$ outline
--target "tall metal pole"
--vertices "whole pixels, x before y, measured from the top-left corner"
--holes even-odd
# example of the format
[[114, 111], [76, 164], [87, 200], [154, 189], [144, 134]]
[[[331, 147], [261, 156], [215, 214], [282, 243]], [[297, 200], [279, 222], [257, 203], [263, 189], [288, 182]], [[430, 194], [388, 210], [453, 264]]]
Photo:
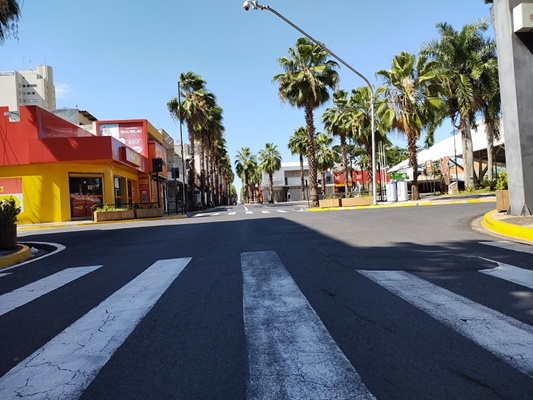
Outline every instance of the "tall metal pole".
[[178, 79], [178, 108], [179, 112], [180, 134], [181, 149], [182, 167], [182, 197], [183, 213], [187, 212], [187, 197], [185, 194], [185, 178], [186, 174], [184, 154], [184, 147], [182, 133], [182, 119], [181, 106], [180, 83]]
[[457, 157], [456, 150], [456, 135], [457, 131], [454, 129], [452, 133], [453, 133], [454, 141], [454, 150], [455, 166], [456, 178], [457, 190], [459, 190], [458, 173]]
[[375, 135], [374, 112], [374, 91], [372, 86], [368, 79], [342, 59], [334, 53], [322, 43], [318, 41], [268, 5], [263, 5], [257, 4], [257, 1], [248, 1], [247, 3], [255, 9], [267, 10], [271, 12], [298, 31], [311, 40], [349, 69], [361, 78], [366, 83], [370, 90], [371, 102], [371, 120], [372, 166], [373, 200], [373, 204], [377, 205], [376, 192], [376, 171], [375, 164], [376, 166], [375, 153]]

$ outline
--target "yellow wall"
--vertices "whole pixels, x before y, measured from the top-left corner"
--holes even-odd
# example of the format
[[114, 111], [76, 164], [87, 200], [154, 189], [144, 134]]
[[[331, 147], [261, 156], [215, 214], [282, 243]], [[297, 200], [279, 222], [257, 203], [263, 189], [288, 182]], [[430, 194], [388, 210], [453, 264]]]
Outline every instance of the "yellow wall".
[[[7, 178], [18, 177], [22, 178], [23, 210], [19, 216], [19, 224], [27, 224], [49, 222], [71, 221], [69, 186], [69, 173], [90, 173], [103, 175], [103, 203], [114, 204], [114, 194], [113, 175], [115, 174], [133, 181], [136, 198], [139, 192], [137, 170], [125, 169], [114, 164], [113, 168], [108, 164], [103, 165], [50, 163], [46, 164], [0, 167], [0, 176]], [[133, 202], [139, 202], [137, 198]]]

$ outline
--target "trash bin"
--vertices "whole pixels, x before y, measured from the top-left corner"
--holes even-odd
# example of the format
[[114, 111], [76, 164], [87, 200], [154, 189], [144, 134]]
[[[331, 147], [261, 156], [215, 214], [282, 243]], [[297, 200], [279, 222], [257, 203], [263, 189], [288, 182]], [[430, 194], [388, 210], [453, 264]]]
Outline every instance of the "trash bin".
[[408, 189], [407, 182], [405, 181], [398, 181], [397, 184], [397, 200], [400, 201], [408, 201], [409, 199]]
[[398, 201], [397, 193], [396, 182], [391, 182], [386, 184], [386, 193], [387, 201], [390, 202], [394, 202]]

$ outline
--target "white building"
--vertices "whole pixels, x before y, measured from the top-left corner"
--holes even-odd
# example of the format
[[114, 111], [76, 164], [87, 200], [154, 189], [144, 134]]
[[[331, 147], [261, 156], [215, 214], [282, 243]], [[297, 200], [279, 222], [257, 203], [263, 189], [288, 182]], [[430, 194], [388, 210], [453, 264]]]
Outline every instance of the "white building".
[[[273, 202], [302, 201], [309, 198], [309, 169], [306, 160], [304, 163], [304, 192], [302, 197], [300, 162], [281, 162], [281, 169], [273, 174]], [[264, 202], [268, 202], [270, 198], [269, 189], [269, 175], [263, 171], [262, 175], [261, 190]], [[334, 186], [331, 171], [328, 171], [326, 175], [326, 194], [334, 193]], [[320, 192], [322, 187], [321, 180], [321, 174], [318, 172], [317, 180], [319, 181], [318, 190]]]
[[9, 106], [9, 112], [18, 115], [19, 106], [24, 105], [35, 105], [48, 110], [54, 110], [56, 107], [56, 99], [55, 88], [53, 80], [53, 71], [52, 67], [44, 65], [37, 65], [35, 70], [32, 69], [20, 71], [9, 70], [7, 71], [0, 71], [0, 106]]
[[[435, 144], [428, 149], [424, 149], [417, 153], [417, 158], [419, 165], [419, 172], [423, 170], [425, 165], [429, 163], [435, 164], [445, 160], [449, 161], [450, 167], [450, 181], [464, 180], [462, 153], [462, 144], [461, 135], [459, 132], [455, 135], [447, 138]], [[482, 121], [478, 123], [478, 130], [471, 129], [475, 169], [478, 176], [483, 176], [486, 168], [487, 160], [487, 144], [485, 132], [485, 123]], [[494, 167], [505, 167], [505, 145], [502, 131], [500, 140], [495, 140], [493, 144], [494, 147], [493, 156]], [[407, 159], [387, 170], [389, 174], [405, 173], [409, 182], [413, 180], [413, 170], [409, 165], [408, 159]], [[425, 180], [432, 180], [431, 176], [419, 175], [419, 185], [423, 185]], [[455, 167], [456, 158], [458, 167]]]

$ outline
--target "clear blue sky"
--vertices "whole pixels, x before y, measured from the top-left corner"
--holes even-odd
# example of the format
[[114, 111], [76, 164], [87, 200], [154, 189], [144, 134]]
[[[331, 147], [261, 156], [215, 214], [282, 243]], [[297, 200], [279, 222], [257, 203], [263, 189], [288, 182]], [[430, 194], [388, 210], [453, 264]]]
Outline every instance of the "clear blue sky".
[[[255, 10], [243, 11], [243, 0], [158, 0], [150, 2], [126, 0], [93, 0], [89, 2], [66, 0], [21, 0], [22, 8], [18, 40], [9, 39], [0, 49], [1, 70], [25, 70], [30, 65], [45, 64], [53, 66], [58, 108], [77, 106], [92, 113], [98, 120], [121, 119], [146, 119], [157, 128], [164, 129], [179, 143], [179, 125], [172, 120], [166, 108], [167, 101], [177, 93], [177, 78], [181, 72], [192, 71], [202, 76], [224, 110], [224, 121], [228, 149], [233, 164], [237, 151], [248, 146], [255, 154], [269, 141], [278, 146], [284, 161], [298, 161], [287, 149], [287, 143], [294, 130], [305, 123], [303, 111], [281, 103], [272, 77], [282, 71], [277, 62], [302, 35], [268, 11]], [[437, 38], [435, 26], [436, 22], [449, 22], [457, 29], [480, 18], [490, 19], [489, 7], [481, 0], [390, 0], [374, 1], [352, 0], [263, 0], [261, 4], [269, 5], [333, 51], [377, 85], [376, 70], [389, 68], [392, 57], [401, 51], [416, 52], [422, 43]], [[344, 67], [339, 70], [341, 88], [348, 90], [365, 85], [361, 79]], [[436, 134], [437, 141], [448, 137], [453, 129], [446, 121]], [[320, 120], [323, 108], [315, 112], [318, 132], [323, 130]], [[403, 147], [407, 144], [402, 137], [395, 137], [392, 142]], [[185, 142], [188, 134], [184, 126], [183, 135]]]

